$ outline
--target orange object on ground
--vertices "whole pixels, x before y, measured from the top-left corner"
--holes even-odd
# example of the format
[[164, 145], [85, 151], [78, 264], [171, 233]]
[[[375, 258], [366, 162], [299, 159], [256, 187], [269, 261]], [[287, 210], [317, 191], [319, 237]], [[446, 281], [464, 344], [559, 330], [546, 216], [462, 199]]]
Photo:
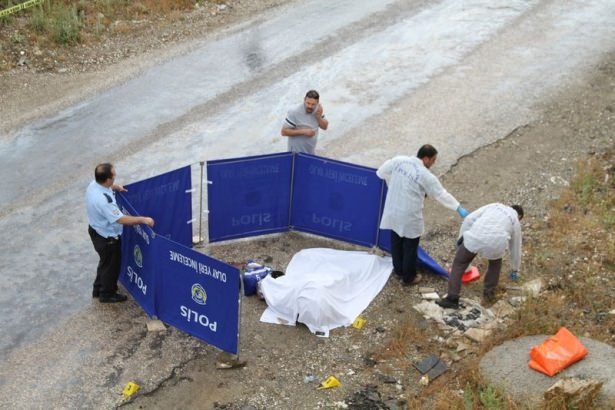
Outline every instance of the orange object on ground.
[[582, 359], [588, 354], [588, 350], [582, 344], [573, 334], [564, 327], [561, 327], [555, 336], [548, 337], [541, 345], [531, 347], [530, 354], [531, 359], [528, 363], [529, 367], [545, 374], [549, 376], [553, 376], [569, 366]]
[[469, 266], [471, 267], [462, 275], [462, 283], [465, 284], [472, 282], [479, 279], [480, 278], [480, 274], [477, 267], [473, 266]]

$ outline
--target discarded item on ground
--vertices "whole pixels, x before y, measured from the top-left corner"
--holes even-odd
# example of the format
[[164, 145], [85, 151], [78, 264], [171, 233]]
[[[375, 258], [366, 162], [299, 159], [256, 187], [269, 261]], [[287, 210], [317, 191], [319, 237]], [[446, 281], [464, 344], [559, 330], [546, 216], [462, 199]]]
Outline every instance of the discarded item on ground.
[[123, 390], [123, 396], [124, 400], [128, 400], [129, 399], [140, 389], [140, 385], [132, 381], [127, 383]]
[[535, 346], [530, 349], [530, 355], [531, 359], [528, 363], [529, 367], [552, 377], [553, 376], [569, 366], [582, 359], [587, 355], [588, 351], [574, 335], [564, 327], [561, 327], [555, 336], [548, 337], [541, 345]]
[[[462, 275], [462, 284], [466, 284], [477, 280], [480, 278], [480, 273], [477, 267], [475, 266], [470, 266]], [[447, 278], [451, 279], [450, 278], [450, 271], [451, 270], [447, 271]]]
[[166, 327], [163, 322], [157, 319], [152, 319], [147, 321], [147, 330], [150, 332], [161, 331], [165, 331]]
[[244, 295], [248, 296], [256, 294], [257, 290], [257, 284], [264, 278], [272, 272], [271, 268], [257, 263], [251, 260], [247, 263], [243, 277], [244, 291]]
[[448, 370], [448, 367], [438, 356], [432, 355], [425, 358], [419, 362], [414, 364], [414, 366], [420, 373], [424, 375], [419, 382], [422, 384], [427, 385], [430, 381], [435, 379]]
[[225, 352], [221, 352], [218, 356], [216, 362], [216, 369], [233, 369], [240, 368], [244, 367], [247, 363], [246, 361], [240, 360], [238, 356]]
[[329, 376], [327, 379], [322, 382], [318, 388], [319, 389], [327, 389], [341, 386], [341, 384], [338, 379], [334, 376]]
[[438, 356], [432, 355], [431, 355], [412, 365], [422, 374], [426, 373], [434, 367], [440, 359]]
[[362, 317], [360, 316], [356, 318], [352, 324], [353, 327], [360, 330], [361, 329], [363, 328], [366, 322], [366, 320]]
[[315, 376], [311, 374], [307, 374], [304, 378], [304, 383], [310, 383], [314, 381], [315, 380]]
[[276, 279], [268, 276], [263, 279], [260, 286], [268, 306], [260, 318], [262, 322], [295, 326], [297, 322], [305, 324], [311, 332], [323, 337], [329, 337], [329, 330], [342, 326], [350, 326], [353, 322], [367, 307], [388, 281], [392, 268], [391, 258], [378, 256], [364, 251], [350, 251], [322, 248], [303, 249], [294, 255], [286, 270], [286, 274]]
[[462, 275], [462, 283], [465, 284], [478, 280], [480, 277], [480, 273], [477, 267], [475, 266], [470, 266], [468, 270]]
[[433, 368], [428, 371], [427, 376], [428, 376], [430, 381], [435, 379], [441, 375], [448, 370], [448, 366], [441, 360], [439, 360]]

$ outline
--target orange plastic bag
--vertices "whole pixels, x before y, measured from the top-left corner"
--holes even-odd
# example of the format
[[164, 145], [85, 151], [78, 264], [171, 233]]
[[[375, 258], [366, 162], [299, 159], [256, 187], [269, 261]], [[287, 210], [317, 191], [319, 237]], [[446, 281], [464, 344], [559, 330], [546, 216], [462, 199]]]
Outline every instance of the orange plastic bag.
[[558, 330], [555, 336], [551, 336], [540, 345], [531, 347], [530, 356], [529, 367], [552, 377], [553, 376], [569, 366], [582, 359], [588, 354], [588, 351], [574, 335], [564, 327]]

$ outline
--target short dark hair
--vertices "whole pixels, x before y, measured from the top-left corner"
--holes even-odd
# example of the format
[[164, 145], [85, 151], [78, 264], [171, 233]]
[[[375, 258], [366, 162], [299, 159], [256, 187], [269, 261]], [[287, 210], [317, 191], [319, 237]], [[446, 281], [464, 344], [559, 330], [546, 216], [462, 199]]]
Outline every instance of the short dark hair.
[[433, 158], [436, 154], [437, 156], [438, 152], [435, 147], [429, 144], [426, 144], [421, 147], [420, 148], [417, 153], [417, 157], [420, 159], [427, 157], [428, 158]]
[[319, 93], [315, 90], [310, 90], [306, 93], [305, 98], [309, 98], [317, 100], [319, 100]]
[[522, 219], [524, 215], [524, 211], [522, 207], [519, 205], [514, 204], [516, 205], [511, 205], [511, 209], [512, 207], [517, 213], [520, 221]]
[[95, 169], [95, 178], [96, 182], [101, 183], [103, 183], [108, 180], [108, 179], [113, 177], [112, 168], [113, 170], [113, 165], [110, 163], [102, 163], [98, 165], [97, 165]]

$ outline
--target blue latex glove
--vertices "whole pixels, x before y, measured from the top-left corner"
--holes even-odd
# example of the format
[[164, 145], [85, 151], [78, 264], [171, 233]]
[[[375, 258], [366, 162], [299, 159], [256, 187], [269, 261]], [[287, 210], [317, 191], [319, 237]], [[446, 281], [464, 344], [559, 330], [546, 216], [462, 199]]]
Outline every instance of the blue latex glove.
[[516, 282], [519, 280], [519, 275], [517, 271], [510, 271], [508, 276], [511, 281]]
[[458, 206], [458, 208], [456, 210], [459, 215], [463, 218], [470, 214], [469, 213], [467, 210], [460, 206]]

